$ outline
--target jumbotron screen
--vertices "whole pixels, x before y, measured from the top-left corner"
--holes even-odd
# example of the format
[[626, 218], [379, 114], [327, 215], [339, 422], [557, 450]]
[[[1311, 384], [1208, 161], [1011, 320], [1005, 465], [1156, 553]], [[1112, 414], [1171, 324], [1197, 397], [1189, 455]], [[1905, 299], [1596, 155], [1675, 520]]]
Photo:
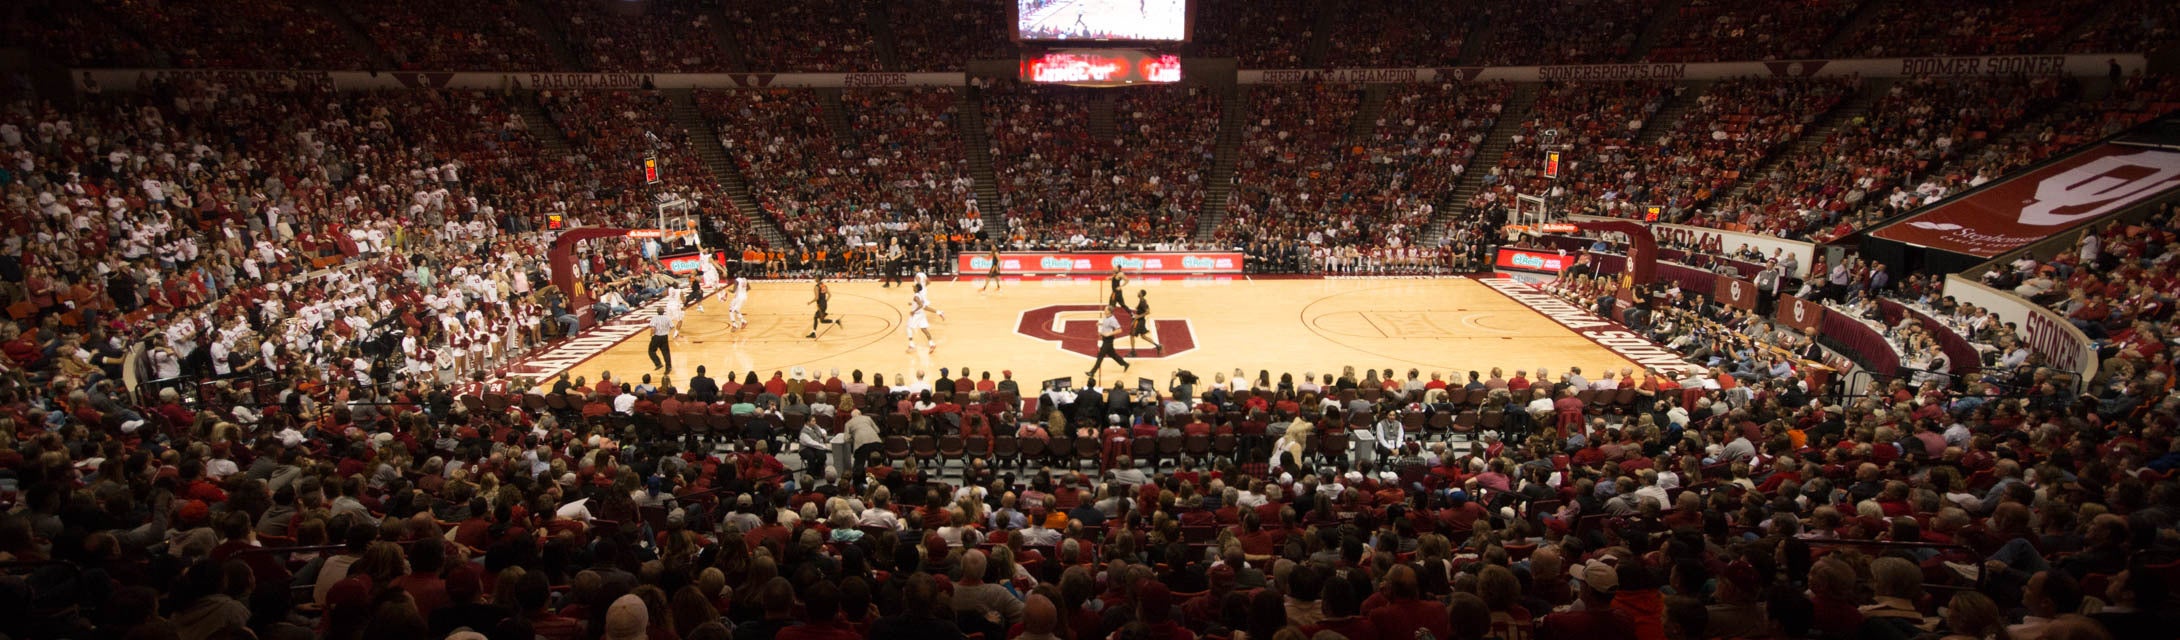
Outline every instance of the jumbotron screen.
[[1188, 0], [1016, 0], [1016, 39], [1027, 41], [1185, 41], [1189, 36]]

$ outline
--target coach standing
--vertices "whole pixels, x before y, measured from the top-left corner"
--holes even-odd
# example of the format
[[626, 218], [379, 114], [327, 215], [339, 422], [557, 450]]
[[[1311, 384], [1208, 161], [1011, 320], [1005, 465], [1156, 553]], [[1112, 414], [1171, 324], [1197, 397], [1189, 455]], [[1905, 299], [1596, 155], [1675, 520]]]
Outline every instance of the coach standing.
[[650, 324], [653, 334], [648, 345], [647, 354], [654, 364], [654, 368], [662, 368], [668, 373], [672, 373], [671, 362], [670, 336], [673, 326], [673, 320], [666, 314], [662, 312], [653, 316], [650, 320]]

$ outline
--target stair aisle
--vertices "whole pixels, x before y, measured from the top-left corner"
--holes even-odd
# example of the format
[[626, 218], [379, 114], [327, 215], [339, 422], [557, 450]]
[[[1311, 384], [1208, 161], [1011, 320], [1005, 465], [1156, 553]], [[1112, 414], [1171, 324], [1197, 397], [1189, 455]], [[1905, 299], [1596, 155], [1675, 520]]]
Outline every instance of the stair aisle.
[[1676, 129], [1685, 113], [1699, 103], [1699, 99], [1715, 81], [1688, 81], [1679, 84], [1677, 93], [1669, 99], [1661, 109], [1646, 120], [1636, 139], [1645, 144], [1654, 144]]
[[1425, 246], [1434, 245], [1447, 237], [1448, 226], [1467, 213], [1468, 201], [1483, 189], [1483, 180], [1490, 172], [1490, 168], [1500, 163], [1511, 144], [1511, 139], [1522, 127], [1538, 97], [1541, 87], [1535, 84], [1524, 84], [1515, 86], [1514, 92], [1502, 109], [1498, 120], [1467, 165], [1466, 170], [1453, 192], [1443, 201], [1437, 204], [1433, 219], [1426, 229], [1423, 242]]
[[1679, 13], [1686, 0], [1664, 0], [1656, 8], [1650, 19], [1629, 52], [1629, 60], [1641, 60], [1647, 57], [1650, 51], [1668, 30], [1682, 27]]
[[572, 148], [564, 133], [552, 119], [539, 102], [534, 92], [524, 92], [512, 101], [523, 119], [527, 131], [540, 142], [544, 149], [556, 158], [567, 156]]
[[1390, 91], [1390, 86], [1382, 84], [1366, 85], [1350, 127], [1350, 139], [1357, 142], [1366, 139], [1374, 132], [1376, 122]]
[[1712, 200], [1730, 202], [1738, 198], [1781, 163], [1790, 158], [1816, 152], [1840, 126], [1867, 114], [1880, 98], [1884, 96], [1894, 82], [1889, 79], [1866, 80], [1854, 95], [1827, 113], [1789, 147], [1765, 160], [1754, 169], [1743, 173], [1742, 179], [1730, 189], [1724, 190]]
[[397, 66], [390, 55], [385, 51], [369, 36], [368, 32], [347, 13], [339, 9], [332, 0], [311, 0], [309, 6], [339, 26], [344, 36], [352, 45], [370, 53], [372, 58], [372, 67], [382, 69], [393, 69]]
[[521, 3], [518, 17], [525, 26], [538, 33], [552, 55], [557, 68], [591, 70], [589, 66], [583, 63], [575, 54], [555, 20], [540, 3]]
[[792, 246], [792, 242], [757, 204], [747, 180], [731, 163], [715, 129], [703, 116], [696, 102], [693, 90], [668, 90], [672, 121], [690, 133], [689, 137], [701, 163], [723, 187], [730, 201], [750, 222], [768, 245], [778, 247]]
[[1202, 242], [1212, 240], [1217, 228], [1224, 223], [1238, 163], [1242, 134], [1248, 125], [1251, 111], [1248, 104], [1248, 95], [1242, 86], [1231, 86], [1222, 98], [1219, 132], [1214, 152], [1214, 165], [1210, 174], [1202, 210], [1198, 216], [1196, 240]]
[[984, 226], [984, 235], [988, 238], [1003, 238], [1007, 230], [1005, 214], [992, 163], [981, 106], [981, 95], [977, 87], [971, 86], [957, 90], [958, 128], [964, 156], [968, 164]]

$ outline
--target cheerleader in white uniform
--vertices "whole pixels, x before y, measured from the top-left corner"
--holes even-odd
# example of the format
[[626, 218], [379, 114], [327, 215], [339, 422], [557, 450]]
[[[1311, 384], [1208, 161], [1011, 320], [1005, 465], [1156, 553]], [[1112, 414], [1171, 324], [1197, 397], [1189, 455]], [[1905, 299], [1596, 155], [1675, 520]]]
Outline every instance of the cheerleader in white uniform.
[[930, 324], [926, 312], [931, 311], [922, 284], [917, 284], [911, 299], [908, 318], [904, 326], [908, 341], [908, 352], [913, 353], [916, 347], [915, 338], [917, 332], [921, 330], [926, 342], [927, 350], [935, 353], [936, 339], [930, 330]]
[[750, 286], [746, 278], [737, 277], [732, 285], [733, 289], [729, 310], [730, 327], [737, 331], [746, 328], [747, 324], [743, 309], [748, 298]]
[[458, 368], [460, 360], [466, 355], [461, 343], [467, 340], [457, 335], [450, 335], [448, 344], [442, 347], [442, 352], [437, 359], [439, 381], [444, 384], [450, 384], [459, 379], [460, 375]]

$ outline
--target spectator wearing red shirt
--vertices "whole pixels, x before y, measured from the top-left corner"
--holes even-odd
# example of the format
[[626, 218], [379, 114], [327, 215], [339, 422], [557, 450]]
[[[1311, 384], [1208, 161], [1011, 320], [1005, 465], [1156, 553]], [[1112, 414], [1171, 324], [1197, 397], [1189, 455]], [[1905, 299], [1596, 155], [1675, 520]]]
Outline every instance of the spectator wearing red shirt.
[[1578, 568], [1574, 575], [1580, 583], [1579, 594], [1582, 609], [1551, 614], [1542, 619], [1537, 628], [1536, 640], [1636, 640], [1635, 623], [1628, 615], [1612, 607], [1612, 598], [1618, 584], [1617, 569], [1603, 560], [1596, 560]]
[[1448, 503], [1438, 511], [1437, 521], [1447, 529], [1457, 532], [1466, 532], [1472, 530], [1476, 521], [1488, 516], [1486, 508], [1471, 499], [1462, 491], [1455, 491], [1447, 497]]
[[1182, 427], [1183, 436], [1211, 436], [1213, 430], [1211, 425], [1204, 421], [1202, 414], [1193, 414], [1190, 421]]
[[840, 589], [828, 581], [821, 581], [806, 590], [802, 598], [804, 624], [785, 627], [777, 630], [773, 640], [861, 640], [865, 636], [840, 618], [841, 607]]
[[407, 556], [412, 572], [389, 582], [388, 586], [401, 588], [413, 596], [419, 615], [428, 620], [433, 612], [452, 604], [446, 581], [439, 575], [445, 560], [445, 543], [438, 540], [422, 540], [410, 546]]
[[1516, 375], [1505, 382], [1505, 388], [1511, 391], [1518, 391], [1530, 388], [1531, 383], [1526, 376], [1527, 371], [1521, 370], [1517, 370]]
[[1433, 601], [1422, 599], [1415, 570], [1405, 563], [1393, 567], [1387, 574], [1384, 588], [1389, 602], [1372, 610], [1368, 615], [1369, 622], [1380, 638], [1405, 640], [1417, 637], [1417, 632], [1427, 630], [1437, 638], [1453, 638], [1451, 624], [1445, 607]]
[[1320, 598], [1325, 618], [1302, 629], [1304, 635], [1314, 637], [1321, 632], [1332, 632], [1346, 638], [1379, 638], [1379, 632], [1373, 625], [1371, 619], [1360, 614], [1361, 598], [1348, 580], [1336, 578], [1325, 581]]
[[1237, 538], [1245, 554], [1250, 557], [1269, 557], [1276, 554], [1278, 538], [1271, 532], [1264, 529], [1261, 524], [1261, 520], [1257, 513], [1251, 512], [1242, 516], [1242, 520]]

